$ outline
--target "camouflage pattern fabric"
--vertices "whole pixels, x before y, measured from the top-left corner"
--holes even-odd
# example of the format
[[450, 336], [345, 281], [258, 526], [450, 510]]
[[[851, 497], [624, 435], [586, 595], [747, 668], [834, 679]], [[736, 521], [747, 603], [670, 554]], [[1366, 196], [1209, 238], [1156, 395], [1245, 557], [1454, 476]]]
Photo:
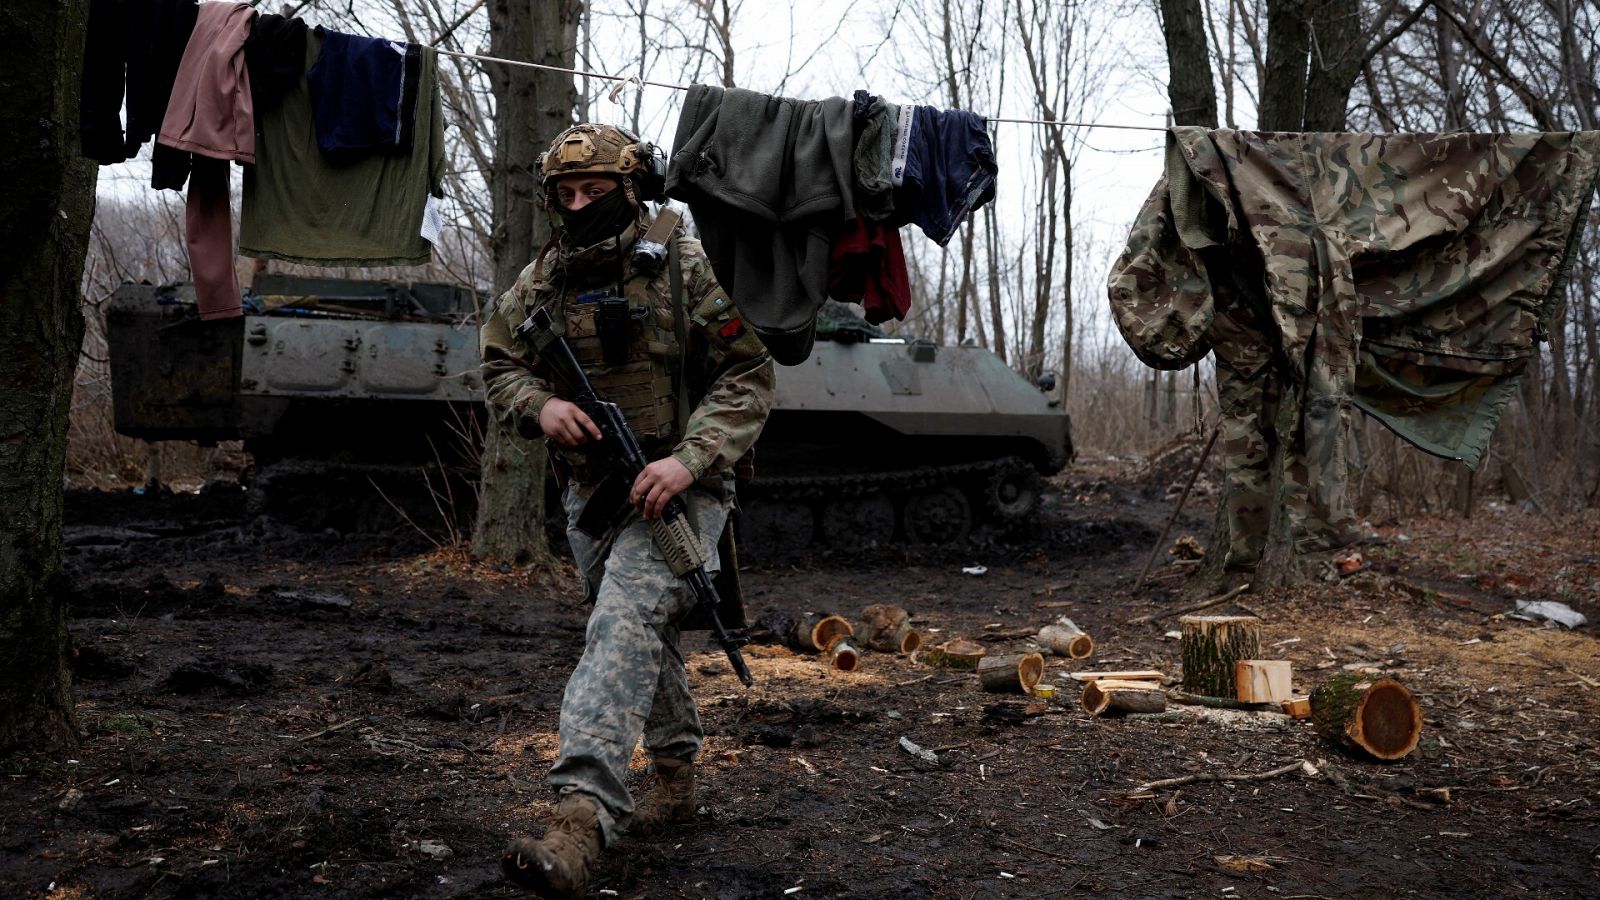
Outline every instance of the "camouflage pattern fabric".
[[[627, 826], [635, 806], [624, 781], [632, 754], [641, 737], [650, 755], [694, 759], [703, 735], [688, 684], [677, 624], [695, 603], [691, 592], [673, 573], [652, 539], [644, 520], [634, 513], [612, 533], [596, 540], [571, 527], [567, 531], [575, 562], [595, 603], [588, 622], [583, 653], [566, 686], [560, 714], [558, 756], [548, 778], [558, 795], [580, 790], [602, 805], [601, 821], [608, 847]], [[709, 572], [720, 570], [716, 544], [733, 502], [731, 481], [698, 484], [683, 495], [707, 556]], [[575, 522], [590, 494], [585, 486], [571, 485], [563, 498], [569, 522]]]
[[[1533, 134], [1448, 134], [1265, 133], [1179, 128], [1169, 132], [1166, 174], [1144, 206], [1108, 282], [1114, 320], [1139, 359], [1158, 368], [1182, 368], [1215, 351], [1219, 372], [1231, 563], [1247, 566], [1259, 556], [1265, 512], [1281, 504], [1292, 536], [1302, 550], [1346, 543], [1355, 521], [1348, 494], [1350, 411], [1360, 407], [1424, 450], [1476, 466], [1530, 356], [1554, 313], [1573, 241], [1588, 210], [1600, 161], [1600, 132]], [[1276, 458], [1277, 473], [1263, 473], [1263, 457]], [[1277, 479], [1279, 496], [1263, 493]]]
[[[583, 792], [602, 806], [601, 821], [608, 846], [626, 826], [634, 808], [624, 783], [629, 760], [641, 737], [649, 752], [691, 760], [700, 748], [701, 732], [678, 645], [680, 624], [693, 606], [692, 593], [672, 573], [636, 512], [600, 541], [570, 529], [568, 535], [593, 608], [588, 621], [584, 652], [566, 687], [561, 710], [558, 756], [549, 777], [558, 793]], [[673, 455], [699, 480], [682, 495], [706, 549], [710, 572], [720, 571], [716, 547], [732, 503], [731, 470], [758, 438], [775, 397], [773, 361], [717, 283], [698, 241], [676, 234], [688, 344], [683, 356], [690, 371], [674, 375], [705, 387], [683, 430], [683, 437], [669, 446], [644, 446], [653, 459]], [[647, 224], [631, 226], [617, 237], [576, 251], [561, 247], [524, 269], [514, 287], [499, 298], [481, 329], [480, 340], [488, 407], [496, 419], [530, 437], [539, 436], [538, 413], [561, 390], [542, 374], [531, 347], [516, 339], [512, 330], [534, 310], [548, 304], [557, 323], [564, 321], [560, 309], [585, 290], [615, 286], [629, 278], [633, 239]], [[560, 451], [574, 469], [563, 500], [572, 523], [604, 470], [580, 452]], [[670, 274], [665, 267], [645, 284], [644, 293], [664, 331], [675, 333]], [[608, 370], [599, 364], [587, 372], [598, 383]]]
[[[669, 448], [645, 447], [657, 456], [672, 455], [696, 476], [727, 472], [755, 444], [775, 397], [775, 368], [763, 345], [742, 320], [737, 307], [718, 284], [700, 243], [679, 233], [675, 238], [679, 252], [690, 347], [684, 357], [699, 370], [690, 374], [707, 387], [687, 421], [684, 438]], [[487, 402], [492, 416], [530, 438], [539, 436], [538, 415], [548, 399], [562, 390], [539, 372], [531, 348], [516, 340], [512, 330], [541, 305], [551, 305], [555, 320], [561, 322], [560, 307], [584, 291], [625, 281], [630, 269], [634, 225], [620, 236], [576, 252], [558, 251], [526, 267], [513, 287], [499, 298], [479, 333]], [[665, 268], [646, 285], [645, 293], [668, 332], [674, 327], [669, 274]], [[582, 452], [562, 451], [583, 473], [593, 472]], [[590, 372], [591, 379], [604, 372], [603, 367]]]

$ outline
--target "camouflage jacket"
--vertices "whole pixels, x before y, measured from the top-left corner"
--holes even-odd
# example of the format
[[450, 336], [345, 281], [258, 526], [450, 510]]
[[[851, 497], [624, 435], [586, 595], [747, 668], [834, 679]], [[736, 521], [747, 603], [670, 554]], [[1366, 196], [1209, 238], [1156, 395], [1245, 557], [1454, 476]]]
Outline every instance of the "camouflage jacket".
[[1259, 463], [1257, 451], [1274, 441], [1290, 449], [1286, 476], [1306, 495], [1290, 505], [1303, 532], [1331, 537], [1348, 525], [1346, 424], [1353, 404], [1424, 450], [1475, 465], [1559, 301], [1559, 284], [1594, 190], [1600, 158], [1600, 132], [1532, 134], [1452, 134], [1260, 133], [1190, 128], [1169, 131], [1166, 174], [1143, 207], [1108, 283], [1114, 320], [1140, 359], [1157, 368], [1182, 368], [1214, 350], [1218, 363], [1224, 435], [1245, 416], [1253, 423], [1236, 431], [1238, 453], [1225, 463], [1234, 474]]
[[[774, 366], [762, 343], [743, 323], [733, 302], [718, 284], [699, 242], [682, 234], [681, 226], [675, 237], [682, 276], [682, 297], [690, 347], [683, 353], [699, 394], [681, 437], [671, 448], [645, 448], [667, 451], [697, 477], [710, 473], [726, 473], [753, 446], [767, 419], [775, 394]], [[542, 435], [537, 419], [546, 401], [564, 392], [540, 374], [532, 347], [514, 337], [513, 329], [541, 305], [570, 303], [579, 292], [607, 282], [615, 283], [619, 264], [623, 281], [628, 275], [634, 231], [632, 227], [621, 236], [574, 254], [559, 247], [524, 269], [514, 286], [497, 300], [480, 330], [480, 345], [487, 404], [494, 418], [529, 438]], [[647, 283], [646, 292], [666, 328], [672, 321], [670, 276], [665, 267]], [[613, 272], [609, 280], [595, 273]], [[581, 465], [583, 454], [572, 454]]]

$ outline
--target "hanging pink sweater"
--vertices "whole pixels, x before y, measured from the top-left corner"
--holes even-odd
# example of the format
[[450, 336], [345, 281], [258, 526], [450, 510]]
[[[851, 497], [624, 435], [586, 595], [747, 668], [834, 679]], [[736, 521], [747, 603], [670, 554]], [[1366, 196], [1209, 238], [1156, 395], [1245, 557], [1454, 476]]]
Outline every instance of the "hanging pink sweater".
[[228, 162], [255, 163], [255, 144], [253, 106], [243, 49], [257, 12], [244, 3], [212, 2], [199, 4], [196, 22], [177, 72], [173, 90], [157, 140], [164, 145], [196, 154], [186, 201], [186, 237], [201, 318], [218, 319], [242, 315], [241, 298], [236, 272], [231, 216]]

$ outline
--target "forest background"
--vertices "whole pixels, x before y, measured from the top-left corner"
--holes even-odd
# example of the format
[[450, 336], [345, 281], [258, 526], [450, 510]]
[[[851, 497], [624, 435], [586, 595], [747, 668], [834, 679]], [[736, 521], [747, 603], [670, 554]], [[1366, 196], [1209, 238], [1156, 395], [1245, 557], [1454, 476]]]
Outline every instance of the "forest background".
[[[944, 249], [910, 232], [906, 240], [914, 298], [911, 315], [891, 329], [901, 335], [988, 346], [1029, 379], [1052, 372], [1081, 453], [1121, 456], [1143, 454], [1184, 435], [1204, 435], [1215, 418], [1215, 390], [1207, 364], [1182, 373], [1154, 373], [1136, 362], [1108, 320], [1104, 282], [1140, 204], [1159, 176], [1166, 123], [1197, 121], [1187, 97], [1209, 95], [1220, 127], [1256, 128], [1282, 74], [1271, 71], [1273, 40], [1297, 39], [1308, 48], [1312, 96], [1318, 72], [1354, 72], [1342, 124], [1350, 130], [1439, 132], [1593, 129], [1600, 104], [1600, 8], [1582, 0], [1420, 0], [1229, 0], [1092, 3], [1027, 0], [848, 0], [784, 5], [735, 0], [601, 0], [542, 4], [546, 61], [567, 59], [579, 70], [678, 84], [705, 82], [813, 99], [867, 89], [896, 101], [968, 109], [994, 117], [1066, 121], [1063, 126], [996, 122], [991, 127], [1001, 167], [998, 195]], [[1474, 502], [1497, 492], [1550, 514], [1600, 504], [1600, 230], [1591, 211], [1558, 318], [1478, 473], [1413, 451], [1372, 423], [1358, 424], [1359, 507], [1372, 515], [1451, 510], [1469, 515]], [[236, 446], [153, 449], [113, 432], [103, 303], [122, 280], [161, 282], [187, 278], [180, 194], [149, 190], [146, 160], [101, 170], [82, 294], [88, 327], [73, 400], [68, 468], [74, 482], [104, 486], [225, 476], [247, 462]], [[318, 270], [318, 274], [454, 281], [492, 291], [504, 284], [495, 246], [506, 195], [494, 179], [518, 163], [495, 127], [510, 77], [505, 66], [446, 56], [440, 62], [449, 135], [448, 227], [431, 268]], [[334, 29], [431, 43], [443, 50], [520, 58], [490, 26], [518, 13], [507, 0], [312, 0], [278, 9]], [[682, 92], [581, 77], [571, 82], [573, 118], [622, 123], [669, 149]]]

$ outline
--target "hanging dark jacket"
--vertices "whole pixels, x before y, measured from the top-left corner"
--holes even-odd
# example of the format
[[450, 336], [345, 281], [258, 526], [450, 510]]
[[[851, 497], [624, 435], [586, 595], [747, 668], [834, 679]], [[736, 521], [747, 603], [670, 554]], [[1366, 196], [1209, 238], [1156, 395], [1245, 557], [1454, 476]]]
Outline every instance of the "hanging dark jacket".
[[704, 85], [691, 86], [677, 128], [666, 183], [667, 195], [687, 202], [718, 280], [742, 311], [746, 321], [781, 365], [796, 365], [808, 357], [813, 343], [817, 313], [826, 297], [833, 234], [854, 217], [852, 189], [854, 143], [851, 102], [840, 98], [806, 101]]

